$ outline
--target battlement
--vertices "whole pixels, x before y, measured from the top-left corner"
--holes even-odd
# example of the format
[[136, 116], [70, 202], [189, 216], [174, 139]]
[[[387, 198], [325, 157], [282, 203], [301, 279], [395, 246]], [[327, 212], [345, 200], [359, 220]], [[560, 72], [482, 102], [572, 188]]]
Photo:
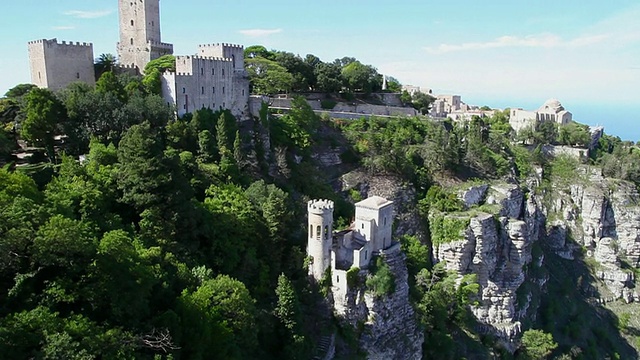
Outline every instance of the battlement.
[[192, 60], [190, 59], [199, 60], [204, 60], [217, 61], [230, 62], [233, 60], [232, 59], [220, 57], [198, 56], [200, 55], [187, 55], [185, 56], [176, 56], [176, 61], [179, 60], [185, 60], [183, 59]]
[[243, 45], [224, 43], [216, 43], [214, 44], [202, 44], [198, 45], [198, 48], [203, 48], [218, 47], [235, 48], [239, 49], [243, 49], [244, 47]]
[[173, 44], [161, 42], [154, 41], [152, 40], [148, 40], [147, 43], [149, 45], [166, 48], [173, 48]]
[[321, 200], [310, 200], [308, 203], [308, 210], [310, 213], [319, 214], [321, 215], [334, 210], [334, 202], [330, 200], [323, 199]]
[[65, 41], [57, 42], [59, 41], [55, 38], [49, 40], [45, 39], [41, 39], [27, 42], [29, 45], [40, 44], [44, 44], [48, 46], [63, 46], [84, 47], [93, 47], [93, 43], [81, 42], [76, 42], [68, 41], [70, 42]]

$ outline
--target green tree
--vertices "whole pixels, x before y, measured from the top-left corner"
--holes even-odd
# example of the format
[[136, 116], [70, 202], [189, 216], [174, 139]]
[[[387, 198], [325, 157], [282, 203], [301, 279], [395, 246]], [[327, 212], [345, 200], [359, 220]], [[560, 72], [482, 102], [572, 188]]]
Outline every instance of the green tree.
[[364, 65], [358, 61], [353, 61], [342, 68], [341, 74], [345, 84], [352, 92], [360, 91], [362, 92], [369, 93], [380, 89], [381, 81], [377, 79], [378, 75], [376, 69], [368, 65]]
[[49, 90], [36, 88], [30, 91], [26, 96], [26, 105], [25, 110], [26, 114], [26, 118], [22, 124], [21, 136], [28, 141], [45, 148], [48, 156], [51, 161], [55, 161], [54, 136], [59, 133], [59, 124], [66, 120], [66, 109], [60, 100]]
[[256, 325], [256, 311], [255, 304], [244, 284], [225, 275], [220, 275], [214, 279], [205, 281], [193, 292], [185, 290], [179, 300], [179, 309], [182, 319], [189, 325], [183, 327], [183, 356], [192, 359], [239, 359], [252, 358], [256, 355], [257, 335], [254, 330]]
[[329, 93], [335, 93], [339, 92], [342, 88], [341, 68], [339, 65], [332, 63], [319, 63], [314, 69], [314, 73], [316, 80], [316, 90], [320, 92]]
[[96, 83], [96, 92], [102, 94], [111, 94], [117, 97], [117, 99], [124, 103], [126, 103], [128, 99], [127, 94], [123, 86], [113, 72], [110, 71], [103, 73]]
[[295, 80], [293, 76], [282, 66], [275, 61], [260, 57], [248, 58], [245, 63], [249, 78], [251, 87], [251, 92], [255, 94], [261, 94], [270, 95], [280, 93], [285, 93], [291, 91]]
[[108, 53], [102, 53], [96, 60], [94, 66], [96, 78], [98, 79], [106, 72], [113, 72], [117, 64], [117, 60], [114, 54]]
[[415, 92], [412, 97], [412, 103], [415, 108], [420, 111], [421, 114], [425, 115], [429, 112], [431, 105], [435, 100], [435, 98], [428, 94], [421, 92]]
[[522, 358], [527, 359], [538, 360], [545, 359], [557, 348], [558, 344], [553, 340], [553, 336], [541, 330], [530, 329], [524, 332], [522, 339]]

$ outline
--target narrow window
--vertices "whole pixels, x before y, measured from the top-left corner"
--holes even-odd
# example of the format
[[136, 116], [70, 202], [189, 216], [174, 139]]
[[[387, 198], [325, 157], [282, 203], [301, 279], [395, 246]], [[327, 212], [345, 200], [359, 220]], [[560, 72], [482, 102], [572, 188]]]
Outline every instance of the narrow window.
[[313, 236], [313, 225], [309, 225], [309, 237], [312, 238]]
[[76, 73], [76, 78], [79, 79], [80, 79], [80, 73]]
[[130, 40], [130, 43], [132, 46], [134, 41], [132, 37]]
[[328, 226], [325, 225], [324, 230], [324, 237], [326, 241], [328, 238]]
[[222, 92], [224, 95], [225, 93], [225, 87], [223, 87]]
[[226, 104], [227, 103], [223, 102], [223, 108], [226, 108]]
[[211, 73], [212, 76], [215, 75], [215, 69], [212, 69], [212, 75]]
[[364, 223], [362, 223], [361, 226], [362, 229], [364, 229]]
[[339, 283], [339, 276], [336, 276], [336, 282]]
[[368, 254], [368, 250], [365, 250], [365, 260], [367, 260]]
[[232, 55], [232, 62], [234, 69], [235, 67], [235, 55]]
[[40, 81], [41, 79], [41, 74], [42, 73], [38, 72], [38, 77]]
[[321, 226], [318, 225], [316, 231], [316, 237], [318, 237], [318, 239], [321, 235]]
[[130, 22], [131, 26], [134, 26], [134, 20], [131, 20]]
[[205, 69], [201, 68], [201, 75], [204, 75], [204, 70]]
[[[205, 95], [204, 94], [204, 90], [205, 92], [204, 87], [202, 87], [201, 90], [201, 94]], [[203, 106], [204, 108], [204, 105]]]
[[385, 216], [384, 221], [384, 226], [386, 226], [387, 219]]
[[186, 88], [183, 87], [182, 89], [182, 93], [185, 94], [186, 92]]
[[213, 93], [215, 94], [215, 87], [211, 88], [213, 89]]
[[245, 90], [243, 88], [242, 92], [242, 96], [246, 95], [245, 94]]
[[222, 76], [225, 76], [225, 72], [223, 68], [222, 71]]

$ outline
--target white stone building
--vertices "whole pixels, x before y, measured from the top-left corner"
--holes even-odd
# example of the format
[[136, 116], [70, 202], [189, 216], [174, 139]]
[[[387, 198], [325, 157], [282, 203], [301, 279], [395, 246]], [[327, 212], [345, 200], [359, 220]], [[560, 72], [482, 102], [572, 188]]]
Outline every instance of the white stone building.
[[95, 81], [93, 46], [91, 43], [67, 42], [66, 41], [58, 42], [56, 38], [49, 40], [43, 39], [28, 42], [28, 47], [31, 76], [31, 82], [41, 88], [48, 88], [52, 90], [58, 90], [65, 87], [70, 83], [79, 81], [94, 85]]
[[565, 125], [572, 121], [572, 113], [564, 109], [564, 108], [558, 100], [554, 99], [549, 99], [536, 111], [528, 111], [521, 109], [512, 109], [509, 122], [512, 128], [517, 132], [529, 127], [534, 127], [538, 124], [544, 122], [554, 122], [560, 125]]
[[249, 113], [249, 82], [244, 65], [244, 50], [242, 46], [229, 44], [211, 44], [207, 45], [199, 45], [198, 55], [176, 56], [176, 72], [166, 72], [162, 78], [162, 96], [167, 102], [175, 105], [179, 116], [189, 113], [202, 108], [210, 108], [214, 110], [221, 108], [231, 110], [232, 114], [240, 119], [247, 118]]
[[331, 268], [333, 290], [339, 294], [347, 294], [347, 281], [346, 274], [348, 270], [354, 267], [362, 269], [367, 269], [373, 256], [392, 246], [392, 228], [394, 207], [393, 202], [379, 196], [372, 196], [365, 200], [356, 203], [355, 220], [350, 229], [333, 234], [333, 215], [334, 203], [328, 200], [313, 200], [308, 203], [309, 232], [307, 253], [312, 259], [309, 272], [319, 282], [329, 267]]
[[445, 118], [449, 114], [453, 112], [461, 110], [465, 104], [461, 101], [461, 95], [438, 95], [432, 105], [429, 114], [430, 116], [438, 118]]
[[118, 60], [121, 65], [135, 68], [142, 74], [147, 63], [164, 55], [173, 54], [173, 45], [161, 42], [160, 11], [159, 0], [118, 0], [119, 16], [120, 40], [117, 46]]

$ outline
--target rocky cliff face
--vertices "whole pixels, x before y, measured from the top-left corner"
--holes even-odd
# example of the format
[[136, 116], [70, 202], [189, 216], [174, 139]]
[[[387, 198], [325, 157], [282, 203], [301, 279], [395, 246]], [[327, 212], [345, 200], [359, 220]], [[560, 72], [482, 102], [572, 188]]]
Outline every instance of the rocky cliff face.
[[[395, 287], [393, 293], [378, 297], [367, 291], [364, 285], [366, 272], [361, 272], [360, 286], [349, 289], [345, 294], [338, 291], [333, 292], [336, 314], [339, 320], [357, 330], [359, 348], [367, 354], [367, 359], [421, 359], [424, 334], [418, 327], [414, 311], [409, 301], [408, 274], [404, 255], [398, 243], [380, 254], [394, 275]], [[415, 191], [410, 185], [403, 183], [397, 177], [376, 176], [372, 177], [360, 172], [351, 172], [340, 178], [337, 186], [341, 191], [355, 189], [364, 197], [378, 195], [394, 201], [396, 224], [394, 236], [406, 234], [424, 236], [420, 227], [420, 220], [414, 205], [416, 201]]]
[[[481, 287], [479, 305], [472, 309], [474, 314], [481, 323], [487, 325], [487, 330], [506, 340], [514, 339], [520, 332], [521, 325], [516, 307], [516, 292], [525, 279], [525, 268], [532, 260], [531, 252], [533, 243], [539, 240], [539, 232], [541, 221], [540, 207], [534, 196], [525, 201], [523, 191], [516, 185], [495, 185], [491, 187], [484, 185], [480, 187], [485, 192], [487, 203], [498, 205], [494, 215], [471, 209], [467, 214], [470, 218], [469, 225], [464, 231], [464, 235], [461, 240], [440, 244], [434, 247], [434, 256], [437, 261], [444, 261], [447, 268], [461, 274], [476, 273]], [[464, 201], [468, 207], [484, 203], [484, 196], [472, 198], [481, 200], [473, 202]], [[463, 201], [471, 198], [463, 195]]]
[[340, 320], [357, 329], [359, 337], [358, 342], [360, 349], [367, 353], [367, 358], [372, 360], [395, 359], [422, 359], [422, 344], [424, 340], [424, 335], [416, 323], [414, 311], [409, 302], [409, 288], [407, 278], [407, 271], [404, 255], [401, 251], [398, 243], [381, 254], [394, 276], [395, 286], [393, 293], [379, 297], [365, 290], [363, 286], [350, 290], [344, 299], [335, 299], [336, 302], [345, 301], [344, 313], [338, 314]]
[[[581, 169], [570, 183], [553, 184], [550, 188], [540, 188], [537, 181], [529, 182], [530, 193], [526, 197], [519, 185], [476, 185], [457, 193], [469, 210], [460, 216], [469, 216], [469, 224], [460, 240], [434, 246], [434, 259], [445, 262], [447, 268], [461, 274], [476, 273], [481, 289], [479, 305], [473, 308], [473, 313], [481, 323], [486, 325], [483, 330], [498, 335], [507, 347], [513, 349], [513, 342], [521, 331], [521, 323], [529, 308], [530, 294], [519, 299], [516, 292], [527, 279], [529, 266], [540, 266], [544, 260], [542, 253], [536, 259], [532, 254], [533, 243], [540, 241], [540, 245], [567, 260], [573, 260], [581, 252], [595, 264], [596, 276], [604, 282], [610, 294], [599, 293], [603, 302], [622, 298], [627, 302], [640, 301], [640, 295], [636, 289], [634, 271], [640, 264], [640, 197], [634, 185], [628, 182], [603, 178], [597, 170]], [[545, 279], [530, 279], [537, 287], [544, 287]], [[488, 213], [481, 210], [493, 210]]]
[[[588, 170], [580, 180], [572, 184], [567, 188], [554, 188], [550, 198], [549, 215], [558, 218], [552, 223], [553, 227], [567, 233], [567, 237], [573, 239], [586, 250], [588, 257], [593, 257], [598, 263], [596, 274], [607, 286], [611, 294], [605, 301], [622, 298], [627, 302], [638, 301], [640, 297], [635, 287], [635, 278], [632, 270], [640, 265], [640, 209], [638, 192], [634, 185], [625, 181], [604, 178], [597, 170]], [[566, 249], [566, 246], [558, 250]]]

